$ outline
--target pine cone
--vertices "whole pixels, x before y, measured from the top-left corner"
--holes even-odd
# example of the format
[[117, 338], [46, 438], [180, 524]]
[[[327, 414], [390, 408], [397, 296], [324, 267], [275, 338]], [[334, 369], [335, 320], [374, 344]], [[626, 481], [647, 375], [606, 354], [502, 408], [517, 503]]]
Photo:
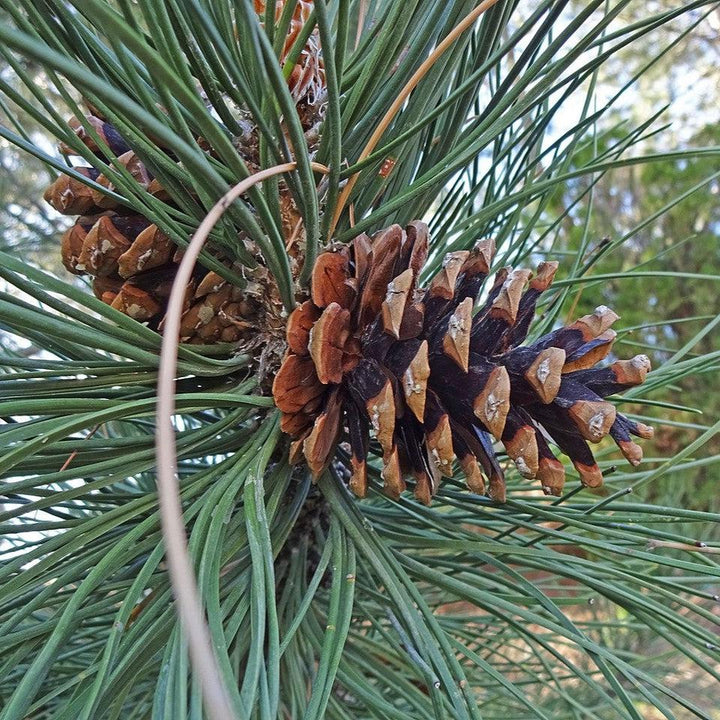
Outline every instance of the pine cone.
[[[61, 175], [45, 192], [45, 200], [61, 213], [80, 216], [62, 238], [62, 261], [70, 273], [93, 276], [93, 289], [98, 298], [131, 317], [161, 331], [167, 302], [182, 252], [159, 227], [106, 194], [69, 175]], [[230, 285], [218, 274], [197, 265], [187, 290], [180, 339], [188, 343], [240, 342], [257, 345], [259, 333], [283, 329], [282, 308], [272, 277], [262, 265], [262, 256], [256, 252], [260, 266], [244, 290]], [[100, 146], [85, 129], [85, 124], [91, 127], [142, 189], [166, 202], [172, 200], [122, 136], [94, 107], [89, 106], [92, 114], [82, 121], [72, 117], [68, 123], [81, 141], [100, 159], [108, 161]], [[311, 150], [317, 148], [317, 127], [323, 117], [324, 72], [315, 30], [305, 46], [289, 83]], [[296, 265], [302, 264], [301, 218], [288, 187], [280, 183], [280, 213], [284, 237], [292, 241], [288, 249]], [[237, 108], [239, 126], [244, 130], [234, 143], [250, 170], [255, 172], [260, 166], [258, 132], [245, 108]], [[313, 3], [301, 2], [296, 5], [286, 41], [283, 60], [310, 15]], [[74, 167], [76, 173], [112, 191], [112, 183], [94, 167]], [[60, 151], [71, 156], [75, 152], [67, 144], [60, 144]], [[202, 137], [197, 144], [207, 152], [213, 151]], [[276, 18], [280, 17], [284, 2], [276, 2]], [[227, 259], [217, 256], [218, 261], [237, 271]], [[264, 13], [264, 3], [256, 2], [256, 9]]]
[[[45, 199], [59, 211], [69, 213], [86, 212], [63, 235], [61, 246], [63, 263], [70, 273], [93, 276], [93, 290], [98, 298], [127, 315], [156, 329], [162, 329], [165, 310], [181, 253], [179, 249], [158, 227], [143, 216], [119, 207], [104, 195], [67, 176], [60, 176], [45, 193]], [[251, 313], [258, 308], [241, 303], [242, 291], [230, 285], [216, 273], [198, 266], [188, 287], [181, 327], [181, 340], [193, 343], [238, 342], [251, 324], [243, 310]], [[153, 178], [133, 154], [134, 173], [143, 176], [149, 185]], [[92, 168], [75, 168], [87, 176], [94, 176], [102, 185], [103, 177]], [[110, 205], [115, 209], [102, 211]]]
[[282, 415], [282, 429], [293, 437], [291, 461], [305, 460], [315, 477], [329, 464], [339, 440], [346, 436], [351, 452], [351, 491], [363, 498], [367, 489], [366, 463], [372, 435], [380, 446], [384, 492], [396, 499], [405, 488], [405, 477], [415, 477], [415, 497], [428, 504], [442, 476], [451, 476], [456, 458], [472, 491], [484, 494], [486, 476], [492, 499], [505, 500], [504, 474], [492, 442], [499, 440], [523, 477], [539, 479], [545, 494], [560, 495], [565, 479], [564, 467], [547, 444], [551, 441], [572, 460], [583, 484], [595, 488], [604, 482], [587, 441], [596, 443], [609, 434], [633, 466], [642, 460], [642, 451], [630, 436], [651, 437], [653, 429], [622, 416], [604, 397], [642, 383], [651, 365], [644, 354], [600, 368], [592, 367], [609, 354], [616, 333], [608, 328], [618, 317], [606, 306], [523, 347], [538, 299], [552, 282], [558, 263], [541, 262], [534, 277], [528, 269], [501, 269], [483, 306], [473, 315], [474, 304], [489, 271], [495, 246], [491, 240], [482, 241], [472, 250], [447, 253], [441, 269], [425, 290], [416, 284], [427, 255], [428, 231], [424, 223], [412, 222], [404, 231], [396, 224], [370, 238], [361, 234], [349, 245], [320, 255], [312, 274], [311, 298], [292, 312], [287, 325], [288, 350], [273, 385], [273, 395]]

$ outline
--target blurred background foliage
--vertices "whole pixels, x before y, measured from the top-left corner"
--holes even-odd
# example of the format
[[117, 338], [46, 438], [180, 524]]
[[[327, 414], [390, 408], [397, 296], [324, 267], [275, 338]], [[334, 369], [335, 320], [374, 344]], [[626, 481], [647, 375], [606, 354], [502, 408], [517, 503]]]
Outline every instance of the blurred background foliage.
[[[720, 300], [715, 282], [682, 277], [683, 273], [714, 276], [720, 267], [720, 171], [713, 157], [696, 157], [691, 161], [681, 159], [611, 170], [595, 184], [586, 177], [568, 185], [566, 192], [554, 199], [553, 212], [560, 215], [575, 196], [587, 189], [590, 207], [584, 217], [574, 213], [567, 215], [553, 245], [560, 252], [601, 255], [595, 271], [619, 277], [581, 287], [574, 297], [578, 311], [589, 312], [601, 292], [607, 305], [621, 309], [624, 331], [617, 346], [619, 351], [643, 351], [651, 356], [654, 366], [684, 358], [718, 355], [720, 338], [715, 330]], [[720, 144], [717, 109], [720, 104], [720, 15], [717, 10], [689, 36], [677, 41], [663, 58], [642, 75], [615, 110], [603, 119], [609, 130], [598, 142], [611, 145], [621, 134], [616, 125], [635, 124], [657, 112], [660, 131], [640, 143], [644, 152]], [[649, 395], [649, 399], [685, 406], [671, 411], [646, 406], [643, 410], [658, 429], [653, 443], [657, 456], [671, 456], [683, 448], [720, 414], [720, 395], [716, 379], [719, 366], [717, 361], [709, 363], [703, 372], [684, 377], [678, 383]], [[644, 489], [644, 496], [658, 504], [718, 511], [720, 504], [717, 490], [718, 468], [709, 464], [685, 471], [681, 477], [664, 477]], [[615, 55], [603, 68], [597, 83], [599, 102], [633, 72], [638, 56], [652, 57], [656, 39]], [[662, 29], [669, 46], [680, 34], [677, 27]], [[637, 271], [669, 274], [636, 278], [621, 276]], [[707, 445], [712, 455], [720, 451], [720, 441], [717, 437]], [[628, 10], [628, 21], [639, 20], [638, 9]], [[671, 8], [672, 2], [651, 4]], [[619, 253], [611, 250], [621, 244]]]

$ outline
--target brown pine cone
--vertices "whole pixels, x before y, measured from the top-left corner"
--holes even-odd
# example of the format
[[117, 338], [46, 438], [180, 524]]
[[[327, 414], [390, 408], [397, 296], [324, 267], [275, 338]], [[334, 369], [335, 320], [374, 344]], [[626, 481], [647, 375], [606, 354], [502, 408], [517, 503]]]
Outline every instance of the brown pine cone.
[[[97, 297], [125, 314], [158, 330], [162, 330], [166, 306], [181, 254], [180, 250], [162, 230], [143, 216], [120, 204], [116, 199], [70, 175], [61, 175], [45, 192], [45, 200], [63, 214], [80, 216], [62, 238], [62, 261], [70, 273], [93, 276], [93, 289]], [[266, 269], [259, 251], [247, 242], [260, 265], [243, 290], [229, 285], [217, 274], [198, 265], [187, 289], [185, 307], [181, 325], [181, 341], [193, 343], [242, 342], [248, 349], [283, 331], [282, 308], [273, 279]], [[89, 103], [90, 115], [82, 120], [72, 117], [68, 123], [79, 139], [100, 159], [107, 161], [114, 157], [145, 191], [166, 202], [173, 201], [118, 131]], [[288, 82], [312, 153], [317, 149], [317, 127], [323, 118], [324, 70], [316, 33], [314, 29]], [[304, 236], [301, 217], [288, 186], [280, 182], [280, 217], [292, 264], [297, 267], [302, 265]], [[234, 139], [234, 144], [251, 172], [259, 169], [259, 134], [246, 108], [236, 108], [242, 133]], [[285, 58], [311, 12], [313, 3], [304, 1], [296, 4], [281, 60]], [[112, 183], [96, 167], [74, 167], [75, 172], [112, 192]], [[75, 152], [68, 144], [60, 144], [60, 151], [71, 156]], [[213, 151], [202, 137], [197, 144], [206, 152]], [[277, 0], [275, 17], [280, 18], [284, 2]], [[97, 142], [85, 126], [89, 127], [107, 146]], [[217, 259], [238, 273], [238, 269], [223, 258]], [[264, 12], [265, 4], [256, 1], [256, 10]]]
[[[98, 298], [127, 315], [161, 331], [172, 284], [182, 253], [166, 234], [142, 215], [133, 213], [102, 193], [67, 175], [62, 175], [46, 190], [45, 199], [58, 211], [67, 214], [83, 213], [64, 234], [61, 245], [63, 263], [70, 273], [93, 276], [93, 290]], [[246, 296], [240, 288], [233, 287], [217, 274], [198, 265], [187, 291], [185, 307], [181, 325], [181, 341], [199, 344], [222, 342], [235, 343], [243, 339], [251, 341], [254, 337], [253, 329], [266, 320], [266, 309], [271, 307], [274, 314], [279, 314], [279, 301], [271, 297], [272, 285], [269, 281], [262, 287], [255, 283], [255, 297]], [[146, 191], [161, 194], [162, 190], [144, 165], [131, 150], [117, 158]], [[112, 190], [110, 182], [94, 168], [77, 166], [76, 171]], [[91, 122], [95, 128], [102, 128], [105, 136], [117, 139], [107, 123], [96, 118]]]
[[623, 417], [604, 397], [642, 383], [651, 365], [644, 354], [603, 368], [592, 367], [609, 354], [616, 333], [608, 328], [618, 317], [606, 306], [523, 347], [538, 298], [553, 280], [558, 263], [541, 262], [534, 277], [528, 269], [501, 269], [483, 306], [474, 314], [475, 301], [489, 271], [495, 244], [490, 240], [481, 241], [473, 250], [447, 253], [442, 267], [426, 289], [417, 287], [417, 279], [427, 256], [428, 232], [424, 223], [412, 222], [404, 231], [396, 224], [370, 238], [361, 234], [348, 246], [319, 255], [312, 277], [311, 297], [290, 315], [287, 327], [288, 351], [273, 384], [274, 399], [282, 414], [282, 429], [295, 439], [290, 448], [293, 462], [304, 457], [315, 477], [328, 465], [343, 435], [351, 448], [352, 475], [349, 488], [361, 498], [367, 491], [366, 465], [371, 435], [381, 449], [385, 492], [396, 499], [405, 488], [405, 477], [414, 476], [416, 497], [428, 504], [442, 476], [451, 476], [456, 458], [472, 491], [485, 493], [485, 475], [492, 499], [505, 500], [504, 474], [493, 446], [493, 438], [499, 440], [523, 477], [539, 479], [545, 494], [560, 495], [566, 472], [547, 442], [551, 441], [572, 460], [584, 485], [597, 488], [604, 481], [587, 441], [596, 443], [609, 434], [633, 466], [640, 462], [643, 452], [630, 436], [651, 437], [652, 429]]

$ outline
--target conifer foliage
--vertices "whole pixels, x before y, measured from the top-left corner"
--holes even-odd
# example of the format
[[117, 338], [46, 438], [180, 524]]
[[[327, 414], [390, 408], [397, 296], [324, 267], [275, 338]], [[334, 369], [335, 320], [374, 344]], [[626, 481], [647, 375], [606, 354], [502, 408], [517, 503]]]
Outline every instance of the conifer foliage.
[[[666, 318], [693, 328], [694, 338], [674, 348], [666, 329], [615, 320], [626, 312], [616, 287], [641, 277], [674, 282], [661, 254], [636, 268], [623, 265], [625, 244], [690, 193], [685, 188], [635, 228], [603, 223], [602, 237], [593, 232], [593, 188], [637, 163], [706, 163], [717, 182], [717, 146], [649, 152], [664, 127], [654, 115], [634, 126], [623, 110], [633, 80], [702, 27], [716, 2], [449, 0], [0, 0], [0, 139], [46, 162], [55, 179], [32, 200], [67, 224], [52, 256], [66, 267], [46, 272], [30, 257], [0, 253], [0, 720], [200, 719], [333, 720], [402, 718], [467, 720], [709, 718], [715, 710], [702, 687], [717, 684], [717, 545], [708, 537], [720, 517], [698, 509], [648, 502], [644, 489], [662, 475], [685, 484], [687, 471], [712, 466], [705, 444], [720, 430], [716, 418], [687, 414], [679, 390], [693, 376], [710, 387], [719, 355], [699, 352], [717, 318]], [[189, 281], [177, 285], [181, 315], [176, 372], [167, 374], [169, 295], [192, 240], [215, 217]], [[665, 422], [684, 427], [691, 441], [672, 457], [648, 437]], [[168, 376], [176, 392], [165, 423], [155, 421], [159, 390]], [[168, 533], [165, 475], [176, 494], [176, 544]], [[174, 461], [157, 462], [158, 431], [174, 436]], [[608, 60], [626, 62], [627, 78], [603, 80]], [[185, 560], [191, 583], [177, 584], [178, 555]], [[196, 600], [196, 626], [183, 613], [188, 598]], [[708, 276], [682, 273], [687, 281], [712, 284]]]

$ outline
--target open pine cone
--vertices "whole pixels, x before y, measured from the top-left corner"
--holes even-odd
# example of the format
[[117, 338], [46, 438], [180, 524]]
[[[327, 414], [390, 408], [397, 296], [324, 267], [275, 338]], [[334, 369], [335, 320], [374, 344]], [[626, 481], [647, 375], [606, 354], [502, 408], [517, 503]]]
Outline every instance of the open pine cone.
[[[98, 298], [127, 315], [161, 332], [167, 303], [182, 251], [156, 224], [102, 192], [69, 175], [61, 174], [45, 192], [44, 199], [60, 213], [79, 216], [62, 238], [62, 259], [66, 268], [74, 274], [91, 276], [93, 289]], [[262, 257], [251, 245], [248, 250], [256, 256], [260, 266], [244, 289], [232, 286], [218, 274], [198, 265], [187, 288], [180, 333], [182, 342], [201, 344], [217, 342], [257, 342], [258, 333], [276, 328], [282, 333], [282, 304], [277, 296], [272, 276], [263, 265]], [[68, 123], [80, 140], [100, 159], [108, 161], [108, 154], [118, 160], [142, 189], [169, 203], [173, 201], [147, 167], [113, 125], [89, 104], [91, 114], [82, 120], [72, 117]], [[317, 129], [324, 115], [325, 75], [316, 28], [308, 38], [288, 82], [312, 154], [318, 147]], [[298, 247], [301, 236], [301, 217], [288, 187], [280, 183], [280, 211], [284, 237], [294, 245], [288, 248], [295, 266], [302, 264], [302, 249]], [[237, 123], [245, 132], [233, 141], [250, 172], [260, 169], [259, 133], [247, 108], [236, 107]], [[312, 2], [296, 3], [280, 60], [282, 64], [312, 11]], [[113, 184], [95, 167], [75, 166], [76, 173], [112, 191]], [[285, 0], [275, 0], [275, 15], [278, 20], [282, 14]], [[217, 257], [218, 262], [239, 272], [227, 258]], [[197, 138], [198, 145], [208, 152], [212, 152], [204, 138]], [[66, 155], [73, 155], [73, 149], [62, 143], [59, 150]], [[265, 13], [265, 2], [255, 1], [257, 13]], [[89, 126], [103, 143], [98, 143]]]
[[587, 441], [596, 443], [609, 434], [633, 466], [642, 460], [642, 451], [630, 436], [652, 437], [652, 429], [623, 417], [604, 397], [642, 383], [651, 365], [644, 354], [599, 369], [593, 366], [609, 354], [616, 333], [608, 328], [618, 317], [606, 306], [523, 347], [539, 296], [553, 280], [558, 263], [541, 262], [534, 277], [529, 270], [504, 268], [497, 275], [484, 305], [473, 315], [475, 302], [491, 265], [495, 243], [484, 239], [472, 250], [447, 253], [441, 270], [424, 290], [416, 282], [427, 256], [428, 231], [424, 223], [412, 222], [405, 230], [395, 224], [371, 238], [360, 234], [350, 245], [320, 255], [312, 274], [311, 298], [291, 313], [287, 328], [288, 351], [273, 384], [274, 399], [282, 414], [282, 429], [293, 437], [291, 461], [305, 460], [315, 477], [327, 466], [345, 432], [351, 452], [351, 490], [361, 498], [367, 491], [367, 459], [371, 435], [377, 440], [382, 456], [384, 491], [396, 499], [405, 488], [405, 476], [415, 477], [415, 497], [428, 504], [442, 476], [451, 476], [456, 457], [473, 492], [485, 493], [485, 475], [492, 499], [505, 500], [505, 479], [492, 440], [498, 439], [523, 477], [539, 479], [545, 494], [560, 495], [565, 479], [565, 469], [548, 444], [551, 440], [573, 463], [584, 485], [597, 488], [604, 481]]

